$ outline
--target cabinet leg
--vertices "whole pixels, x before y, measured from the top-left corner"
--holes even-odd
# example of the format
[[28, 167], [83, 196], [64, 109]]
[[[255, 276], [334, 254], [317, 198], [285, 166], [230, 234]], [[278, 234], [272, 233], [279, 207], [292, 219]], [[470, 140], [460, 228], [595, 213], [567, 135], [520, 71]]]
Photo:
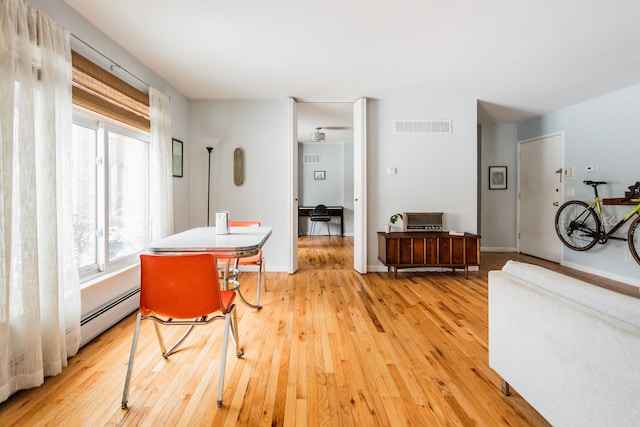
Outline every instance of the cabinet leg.
[[510, 396], [511, 392], [510, 391], [510, 386], [508, 382], [507, 382], [503, 379], [501, 379], [501, 389], [502, 393], [506, 396]]

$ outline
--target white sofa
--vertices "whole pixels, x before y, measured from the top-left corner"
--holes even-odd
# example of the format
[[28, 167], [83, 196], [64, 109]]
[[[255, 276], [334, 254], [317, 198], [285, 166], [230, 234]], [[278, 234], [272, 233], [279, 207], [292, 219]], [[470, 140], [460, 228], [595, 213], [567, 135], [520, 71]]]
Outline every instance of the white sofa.
[[511, 386], [554, 426], [640, 426], [640, 299], [614, 292], [538, 266], [512, 261], [508, 261], [502, 270], [489, 271], [489, 364], [503, 379], [503, 393]]

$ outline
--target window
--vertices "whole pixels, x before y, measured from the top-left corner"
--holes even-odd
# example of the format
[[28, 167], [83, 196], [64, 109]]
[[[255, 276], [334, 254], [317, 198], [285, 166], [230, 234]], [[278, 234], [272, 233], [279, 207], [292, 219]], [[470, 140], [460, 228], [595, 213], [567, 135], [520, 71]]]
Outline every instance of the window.
[[149, 166], [149, 134], [126, 127], [107, 119], [82, 113], [75, 113], [73, 129], [73, 188], [72, 195], [75, 249], [80, 273], [83, 278], [103, 272], [108, 272], [137, 262], [138, 253], [148, 244], [149, 186], [148, 178]]
[[72, 193], [75, 250], [82, 279], [104, 272], [109, 272], [138, 262], [138, 254], [148, 244], [149, 226], [149, 95], [131, 86], [76, 52], [72, 52], [72, 98], [76, 110], [73, 127], [73, 173], [74, 187]]
[[108, 241], [108, 260], [112, 262], [132, 254], [136, 254], [144, 248], [147, 242], [148, 207], [148, 143], [132, 137], [109, 131], [108, 136], [108, 228], [109, 232]]
[[73, 179], [72, 194], [74, 239], [77, 263], [78, 268], [85, 269], [92, 266], [97, 266], [98, 260], [98, 242], [96, 233], [98, 229], [97, 209], [97, 172], [96, 161], [98, 157], [97, 150], [97, 129], [74, 123], [72, 134], [73, 171], [72, 175]]

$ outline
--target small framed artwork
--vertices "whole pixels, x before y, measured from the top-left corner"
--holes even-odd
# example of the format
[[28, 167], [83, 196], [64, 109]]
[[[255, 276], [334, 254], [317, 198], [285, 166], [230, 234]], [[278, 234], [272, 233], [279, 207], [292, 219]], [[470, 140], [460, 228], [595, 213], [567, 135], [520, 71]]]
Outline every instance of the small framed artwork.
[[172, 163], [173, 177], [183, 177], [183, 142], [176, 139], [172, 139]]
[[507, 189], [507, 166], [489, 166], [489, 190], [503, 190]]
[[314, 171], [314, 180], [325, 180], [326, 177], [325, 172], [326, 171]]

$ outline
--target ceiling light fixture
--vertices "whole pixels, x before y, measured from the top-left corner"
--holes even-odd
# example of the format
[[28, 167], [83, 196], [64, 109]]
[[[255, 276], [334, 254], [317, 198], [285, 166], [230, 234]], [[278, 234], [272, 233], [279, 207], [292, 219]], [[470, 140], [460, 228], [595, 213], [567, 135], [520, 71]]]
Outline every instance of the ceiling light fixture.
[[321, 132], [322, 127], [317, 127], [313, 133], [311, 134], [311, 138], [312, 142], [324, 142], [325, 140], [325, 134]]

